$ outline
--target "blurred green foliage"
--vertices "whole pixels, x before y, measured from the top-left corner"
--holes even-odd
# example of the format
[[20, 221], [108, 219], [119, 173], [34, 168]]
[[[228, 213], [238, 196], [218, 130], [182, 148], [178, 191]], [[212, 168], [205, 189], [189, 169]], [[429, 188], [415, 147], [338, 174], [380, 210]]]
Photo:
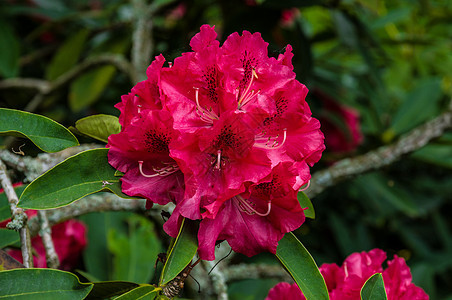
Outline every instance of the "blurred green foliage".
[[[452, 95], [452, 2], [437, 0], [431, 1], [331, 0], [287, 1], [269, 0], [156, 0], [153, 21], [153, 56], [163, 53], [168, 62], [190, 49], [188, 42], [204, 23], [215, 25], [221, 41], [234, 31], [258, 31], [269, 44], [269, 54], [277, 57], [288, 43], [294, 47], [294, 65], [297, 78], [312, 91], [319, 91], [342, 105], [352, 107], [359, 112], [361, 129], [364, 139], [354, 151], [343, 153], [326, 150], [321, 161], [313, 171], [330, 165], [341, 158], [361, 154], [396, 140], [403, 134], [437, 115], [446, 108]], [[412, 271], [415, 283], [425, 289], [432, 299], [452, 299], [452, 242], [450, 213], [452, 198], [452, 133], [448, 132], [425, 147], [384, 169], [362, 175], [331, 188], [312, 199], [317, 219], [307, 221], [296, 233], [319, 264], [326, 262], [340, 263], [353, 251], [366, 251], [376, 247], [384, 249], [391, 260], [393, 254], [405, 257]], [[133, 34], [134, 9], [130, 1], [114, 0], [55, 1], [51, 0], [17, 1], [7, 0], [0, 7], [0, 79], [19, 77], [54, 81], [84, 61], [102, 54], [116, 54], [130, 59]], [[127, 75], [112, 66], [102, 65], [89, 70], [50, 94], [46, 94], [34, 112], [45, 115], [68, 126], [73, 126], [78, 119], [97, 113], [119, 115], [113, 106], [134, 84]], [[85, 255], [85, 269], [99, 279], [137, 279], [123, 273], [124, 259], [116, 249], [125, 247], [133, 252], [135, 239], [155, 240], [155, 234], [148, 235], [137, 225], [146, 221], [123, 215], [122, 234], [112, 235], [118, 224], [110, 214], [83, 218], [90, 226], [90, 245]], [[261, 299], [275, 282], [267, 279], [236, 282], [229, 285], [230, 299]], [[0, 88], [0, 107], [24, 109], [34, 97], [36, 88]], [[307, 98], [316, 118], [327, 115], [321, 96], [311, 92]], [[268, 262], [268, 257], [263, 255], [248, 259], [238, 254], [234, 262]], [[105, 257], [105, 261], [93, 259], [95, 251], [100, 255], [108, 250], [114, 257]], [[348, 126], [338, 117], [336, 125], [343, 129]], [[141, 277], [148, 281], [151, 275], [142, 273]]]

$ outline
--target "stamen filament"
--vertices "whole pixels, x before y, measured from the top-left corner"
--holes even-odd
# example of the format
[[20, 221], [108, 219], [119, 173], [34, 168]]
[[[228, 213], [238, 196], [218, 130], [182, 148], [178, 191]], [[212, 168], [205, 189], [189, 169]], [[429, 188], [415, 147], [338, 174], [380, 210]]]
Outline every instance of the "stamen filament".
[[219, 118], [216, 114], [211, 108], [209, 109], [205, 109], [200, 106], [199, 99], [199, 88], [194, 87], [195, 91], [195, 99], [197, 107], [196, 108], [198, 116], [202, 119], [201, 120], [207, 123], [212, 124], [214, 119], [218, 120]]
[[221, 150], [218, 150], [217, 153], [217, 160], [215, 168], [218, 169], [220, 169], [221, 165]]
[[271, 201], [268, 201], [268, 205], [267, 210], [265, 213], [261, 213], [254, 209], [250, 203], [240, 195], [237, 195], [235, 198], [237, 199], [239, 203], [238, 204], [241, 210], [245, 212], [249, 215], [251, 215], [255, 214], [262, 217], [268, 216], [271, 211]]
[[310, 179], [305, 187], [300, 189], [299, 191], [303, 191], [307, 190], [310, 186]]
[[287, 138], [287, 128], [283, 129], [283, 139], [281, 143], [278, 141], [279, 137], [279, 134], [274, 137], [268, 136], [270, 137], [266, 137], [262, 134], [256, 135], [255, 139], [255, 143], [254, 146], [258, 148], [273, 150], [276, 149], [281, 148], [284, 144]]
[[238, 105], [238, 109], [239, 109], [244, 106], [260, 92], [260, 90], [259, 89], [256, 93], [253, 89], [248, 95], [248, 93], [254, 80], [254, 78], [258, 79], [258, 76], [254, 68], [252, 70], [252, 75], [249, 83], [245, 91], [244, 92], [239, 94]]
[[152, 170], [157, 173], [153, 174], [145, 174], [143, 170], [143, 161], [138, 161], [139, 167], [139, 171], [141, 175], [147, 178], [151, 178], [159, 176], [167, 176], [176, 172], [180, 169], [179, 168], [177, 165], [173, 164], [170, 165], [166, 167], [161, 168], [157, 168], [153, 167]]

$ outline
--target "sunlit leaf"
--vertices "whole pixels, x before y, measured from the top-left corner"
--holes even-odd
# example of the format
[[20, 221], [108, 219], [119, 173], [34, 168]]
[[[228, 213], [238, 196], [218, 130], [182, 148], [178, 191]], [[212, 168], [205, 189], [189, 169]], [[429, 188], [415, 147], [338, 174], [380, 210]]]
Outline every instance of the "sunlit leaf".
[[191, 262], [193, 258], [196, 253], [198, 247], [197, 236], [197, 229], [198, 225], [196, 221], [193, 221], [189, 219], [184, 219], [181, 225], [181, 228], [177, 237], [170, 250], [169, 251], [166, 262], [162, 271], [159, 285], [164, 285], [173, 279]]
[[361, 297], [362, 300], [386, 300], [387, 298], [382, 275], [381, 273], [377, 273], [375, 274], [369, 278], [363, 286], [360, 293]]
[[92, 288], [92, 284], [88, 283], [81, 283], [75, 275], [67, 272], [51, 269], [14, 269], [0, 272], [1, 299], [26, 299], [41, 300], [54, 299], [69, 300], [84, 299], [88, 294]]
[[286, 233], [282, 239], [279, 242], [276, 253], [276, 256], [280, 261], [298, 285], [307, 299], [312, 300], [329, 299], [328, 291], [324, 280], [314, 260], [310, 254], [300, 241], [291, 233]]
[[82, 152], [65, 160], [48, 171], [29, 184], [22, 194], [19, 200], [19, 206], [23, 208], [34, 209], [44, 209], [60, 207], [71, 203], [85, 196], [101, 191], [110, 191], [123, 198], [132, 198], [122, 193], [119, 178], [115, 176], [115, 169], [109, 165], [107, 155], [109, 149], [95, 149]]
[[70, 131], [60, 124], [46, 117], [39, 115], [17, 110], [2, 108], [0, 108], [0, 135], [12, 135], [29, 138], [34, 144], [42, 150], [48, 152], [57, 152], [73, 146], [78, 146], [78, 141]]
[[75, 125], [76, 128], [79, 132], [88, 136], [106, 143], [108, 142], [108, 136], [119, 133], [121, 130], [121, 126], [119, 123], [118, 118], [114, 116], [108, 115], [99, 114], [86, 117], [77, 121]]

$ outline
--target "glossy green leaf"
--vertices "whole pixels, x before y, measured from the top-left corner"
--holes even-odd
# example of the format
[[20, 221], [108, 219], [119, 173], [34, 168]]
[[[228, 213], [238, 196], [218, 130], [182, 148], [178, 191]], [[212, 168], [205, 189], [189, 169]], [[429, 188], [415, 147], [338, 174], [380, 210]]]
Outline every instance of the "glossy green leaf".
[[85, 45], [86, 40], [89, 34], [89, 30], [83, 29], [78, 32], [70, 36], [60, 47], [52, 59], [52, 60], [46, 70], [46, 76], [45, 76], [47, 80], [54, 80], [67, 71], [76, 64], [83, 49]]
[[85, 196], [102, 191], [110, 191], [123, 198], [132, 198], [122, 193], [119, 178], [115, 176], [115, 169], [109, 165], [107, 155], [109, 149], [94, 149], [82, 152], [65, 160], [48, 171], [29, 184], [22, 194], [19, 200], [19, 207], [31, 209], [47, 209], [60, 207], [71, 203]]
[[385, 300], [388, 298], [387, 297], [383, 280], [382, 274], [380, 273], [376, 273], [367, 280], [363, 286], [360, 293], [361, 297], [362, 300]]
[[0, 19], [0, 77], [13, 77], [17, 76], [19, 69], [20, 45], [18, 38], [15, 33], [13, 27], [4, 19]]
[[180, 231], [168, 254], [166, 262], [163, 268], [161, 276], [159, 285], [164, 285], [173, 279], [191, 262], [193, 258], [196, 253], [198, 247], [197, 234], [198, 223], [189, 219], [184, 219], [182, 222]]
[[300, 191], [297, 196], [299, 202], [301, 206], [304, 210], [305, 217], [313, 219], [315, 219], [315, 212], [314, 207], [311, 201], [304, 192]]
[[113, 278], [116, 280], [123, 280], [141, 283], [150, 282], [154, 273], [154, 267], [159, 253], [162, 252], [162, 246], [155, 232], [153, 223], [143, 216], [133, 215], [127, 219], [128, 229], [127, 234], [114, 230], [108, 231], [107, 242], [109, 251], [113, 254]]
[[442, 95], [441, 86], [441, 80], [437, 78], [427, 78], [420, 81], [410, 93], [408, 93], [404, 101], [395, 114], [390, 128], [394, 133], [396, 135], [407, 131], [436, 115], [438, 111], [438, 105]]
[[91, 290], [93, 285], [89, 283], [81, 283], [75, 275], [71, 273], [52, 269], [15, 269], [0, 272], [0, 290], [2, 299], [21, 299], [46, 300], [50, 299], [69, 300], [84, 299]]
[[131, 282], [119, 281], [104, 281], [102, 282], [93, 282], [93, 287], [86, 300], [103, 299], [108, 299], [114, 296], [118, 296], [136, 288], [139, 287], [139, 284]]
[[313, 299], [314, 300], [329, 299], [328, 291], [324, 280], [314, 260], [310, 254], [300, 241], [295, 236], [293, 233], [290, 232], [285, 234], [283, 238], [279, 242], [276, 253], [276, 256], [280, 261], [298, 285], [307, 299], [309, 300]]
[[73, 146], [77, 146], [78, 142], [74, 135], [70, 131], [60, 124], [46, 117], [39, 115], [27, 112], [4, 108], [0, 108], [0, 135], [12, 135], [29, 138], [34, 144], [42, 150], [48, 152], [57, 152]]
[[19, 241], [20, 239], [18, 232], [16, 232], [16, 231], [3, 228], [0, 228], [0, 249], [15, 243]]
[[147, 284], [143, 285], [141, 285], [138, 287], [114, 299], [117, 300], [128, 300], [143, 299], [150, 300], [155, 298], [161, 290], [160, 288], [155, 288], [154, 286]]
[[108, 142], [108, 136], [119, 133], [121, 130], [121, 125], [120, 125], [117, 117], [109, 115], [100, 114], [86, 117], [77, 121], [75, 125], [76, 128], [79, 132], [88, 136], [106, 143]]

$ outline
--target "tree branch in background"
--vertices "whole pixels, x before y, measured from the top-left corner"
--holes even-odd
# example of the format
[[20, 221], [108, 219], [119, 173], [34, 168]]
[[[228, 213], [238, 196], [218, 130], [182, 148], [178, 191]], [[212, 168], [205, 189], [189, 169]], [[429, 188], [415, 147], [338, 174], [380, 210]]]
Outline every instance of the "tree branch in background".
[[131, 59], [134, 70], [135, 78], [139, 80], [144, 80], [146, 77], [146, 70], [150, 63], [150, 59], [153, 51], [153, 40], [152, 33], [153, 25], [152, 18], [154, 12], [151, 5], [147, 5], [145, 0], [133, 0], [134, 14], [134, 24]]
[[24, 265], [27, 269], [33, 267], [33, 261], [31, 243], [30, 235], [27, 224], [27, 216], [23, 210], [17, 207], [18, 199], [10, 179], [7, 174], [7, 170], [5, 165], [1, 159], [0, 161], [0, 181], [9, 202], [12, 216], [11, 218], [11, 222], [7, 224], [8, 228], [18, 231], [20, 236], [21, 244], [21, 248]]
[[41, 227], [40, 234], [45, 249], [46, 255], [46, 259], [47, 267], [57, 269], [60, 264], [59, 259], [54, 246], [51, 234], [51, 228], [49, 224], [45, 210], [38, 210], [38, 219]]
[[341, 160], [332, 166], [324, 170], [319, 171], [313, 174], [310, 186], [305, 192], [309, 198], [314, 197], [329, 187], [335, 185], [349, 177], [375, 170], [391, 164], [400, 159], [404, 155], [421, 148], [433, 139], [441, 136], [445, 130], [452, 128], [452, 107], [448, 107], [450, 109], [432, 120], [427, 122], [412, 130], [401, 138], [396, 142], [387, 146], [383, 146], [375, 150], [353, 158], [348, 158]]
[[66, 85], [81, 75], [86, 71], [102, 65], [113, 65], [129, 77], [132, 83], [136, 83], [137, 79], [131, 65], [122, 55], [112, 54], [106, 54], [88, 58], [70, 70], [58, 77], [55, 81], [51, 82], [43, 80], [28, 78], [13, 78], [0, 81], [0, 89], [23, 88], [28, 88], [37, 89], [38, 93], [33, 98], [24, 109], [25, 111], [32, 112], [36, 110], [46, 96]]

